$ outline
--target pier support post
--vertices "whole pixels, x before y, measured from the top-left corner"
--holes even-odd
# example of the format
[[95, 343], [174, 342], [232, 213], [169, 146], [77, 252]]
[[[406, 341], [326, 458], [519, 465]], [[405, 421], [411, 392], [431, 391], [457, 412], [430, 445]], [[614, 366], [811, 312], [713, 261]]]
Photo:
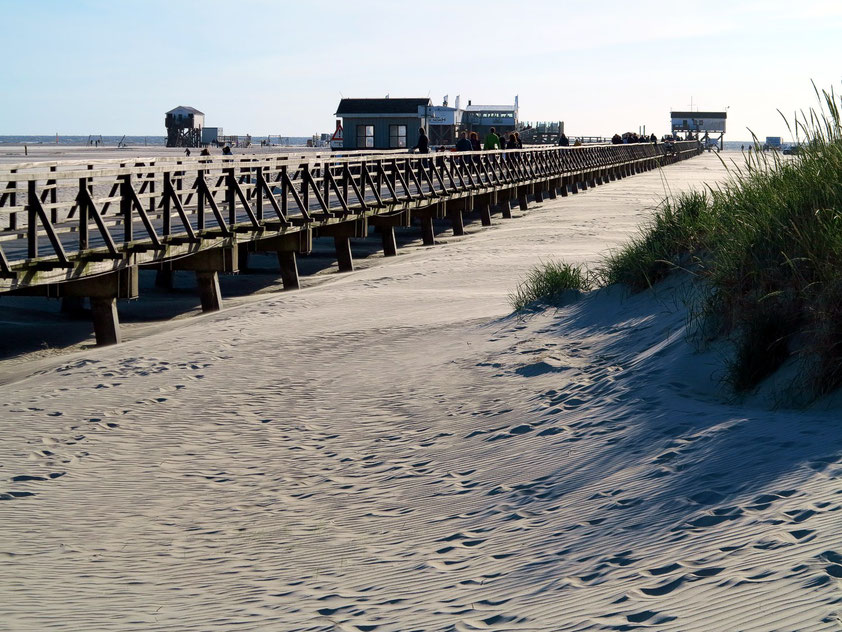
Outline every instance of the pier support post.
[[339, 272], [350, 272], [354, 270], [350, 239], [353, 238], [365, 238], [368, 234], [368, 223], [367, 218], [362, 217], [354, 220], [321, 227], [317, 229], [318, 236], [323, 237], [333, 237], [338, 264]]
[[118, 314], [116, 304], [116, 298], [98, 297], [91, 297], [91, 312], [97, 346], [103, 346], [117, 344], [121, 343], [121, 335]]
[[349, 236], [335, 236], [334, 240], [339, 272], [352, 272], [354, 267]]
[[448, 216], [452, 226], [453, 236], [460, 236], [464, 235], [464, 220], [463, 215], [461, 210], [448, 210]]
[[518, 187], [517, 192], [517, 196], [520, 210], [524, 211], [528, 210], [528, 196], [526, 187]]
[[560, 184], [559, 191], [562, 197], [568, 197], [568, 181], [567, 183], [568, 178], [562, 177], [560, 180]]
[[557, 183], [554, 181], [548, 185], [548, 189], [547, 190], [548, 196], [551, 200], [555, 200], [557, 197], [557, 191], [556, 193]]
[[540, 185], [536, 185], [533, 196], [535, 203], [543, 203], [543, 190]]
[[125, 298], [136, 298], [138, 294], [138, 266], [128, 266], [109, 273], [80, 279], [64, 283], [49, 284], [33, 286], [16, 291], [17, 294], [27, 296], [42, 296], [50, 298], [58, 298], [63, 300], [63, 309], [81, 309], [83, 298], [89, 298], [91, 306], [91, 316], [98, 345], [118, 344], [121, 340], [118, 315], [115, 300]]
[[296, 252], [293, 250], [278, 250], [277, 254], [283, 285], [284, 291], [298, 289], [300, 288], [299, 275], [297, 265]]
[[[313, 233], [311, 229], [302, 229], [268, 237], [249, 243], [249, 252], [271, 252], [277, 256], [284, 290], [300, 289], [299, 275], [297, 265], [297, 254], [309, 254], [312, 250], [312, 243]], [[245, 248], [245, 244], [241, 244], [239, 248]]]
[[435, 245], [435, 238], [432, 215], [428, 214], [421, 215], [421, 222], [422, 238], [424, 245]]
[[206, 271], [198, 270], [195, 272], [197, 281], [200, 299], [203, 312], [207, 312], [218, 311], [222, 309], [222, 302], [217, 271]]
[[381, 233], [382, 245], [385, 257], [397, 256], [397, 246], [394, 226], [381, 226], [379, 229]]
[[403, 212], [383, 215], [375, 215], [368, 218], [369, 223], [373, 225], [380, 232], [384, 254], [384, 257], [397, 256], [397, 246], [395, 228], [399, 226], [407, 228], [410, 224], [410, 215], [409, 211], [401, 211]]
[[479, 212], [482, 226], [492, 226], [491, 211], [491, 204], [486, 201], [482, 201], [479, 205]]

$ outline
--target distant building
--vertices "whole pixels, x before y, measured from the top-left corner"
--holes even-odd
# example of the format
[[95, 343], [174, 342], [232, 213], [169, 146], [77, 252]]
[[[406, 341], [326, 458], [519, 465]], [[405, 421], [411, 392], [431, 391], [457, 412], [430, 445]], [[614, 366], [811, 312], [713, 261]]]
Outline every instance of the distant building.
[[[702, 141], [706, 147], [713, 147], [717, 146], [722, 150], [724, 143], [724, 134], [726, 130], [727, 111], [671, 111], [671, 130], [673, 137], [677, 137], [680, 133], [684, 133], [687, 137], [692, 137]], [[711, 134], [719, 134], [718, 139], [711, 138]]]
[[204, 113], [194, 108], [187, 106], [179, 106], [165, 113], [165, 125], [167, 129], [167, 147], [198, 147], [201, 142], [201, 132], [204, 125]]
[[494, 127], [497, 132], [509, 132], [518, 129], [518, 97], [516, 96], [513, 105], [473, 105], [469, 101], [462, 116], [462, 124], [465, 130], [477, 132], [481, 139]]
[[420, 126], [427, 130], [432, 103], [429, 98], [342, 98], [335, 114], [342, 119], [343, 149], [403, 149], [410, 148], [417, 144]]
[[695, 132], [724, 133], [726, 129], [727, 112], [674, 111], [671, 114], [671, 127], [673, 134], [680, 132]]
[[217, 145], [219, 137], [223, 135], [223, 128], [219, 127], [203, 127], [201, 134], [201, 144], [205, 146], [208, 145]]
[[428, 109], [428, 123], [429, 127], [428, 132], [431, 146], [437, 146], [442, 145], [451, 146], [455, 144], [462, 126], [463, 110], [460, 109], [460, 97], [456, 96], [455, 107], [448, 107], [448, 102], [447, 97], [444, 97], [443, 106], [433, 106]]

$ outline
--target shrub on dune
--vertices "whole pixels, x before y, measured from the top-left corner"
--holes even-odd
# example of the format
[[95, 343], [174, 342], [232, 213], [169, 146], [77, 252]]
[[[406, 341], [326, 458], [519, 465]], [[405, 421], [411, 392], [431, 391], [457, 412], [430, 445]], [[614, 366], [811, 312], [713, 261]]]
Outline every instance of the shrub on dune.
[[720, 334], [733, 338], [737, 350], [730, 371], [730, 382], [738, 392], [751, 389], [795, 353], [811, 366], [810, 385], [816, 396], [842, 385], [842, 130], [834, 93], [822, 93], [824, 107], [818, 112], [812, 110], [796, 122], [796, 133], [804, 142], [802, 150], [789, 161], [774, 154], [751, 152], [744, 166], [733, 168], [729, 182], [701, 193], [689, 193], [667, 202], [658, 210], [652, 223], [625, 247], [609, 256], [600, 274], [604, 283], [625, 283], [636, 291], [648, 287], [676, 269], [688, 270], [706, 280], [709, 291], [701, 316]]
[[591, 275], [584, 266], [574, 265], [550, 260], [532, 268], [524, 279], [509, 296], [509, 301], [515, 311], [522, 311], [531, 305], [540, 304], [552, 304], [558, 302], [567, 291], [586, 291], [592, 288]]
[[668, 199], [656, 211], [652, 220], [627, 245], [608, 255], [594, 275], [579, 267], [553, 262], [534, 269], [511, 297], [513, 307], [519, 310], [538, 300], [546, 302], [566, 289], [588, 290], [596, 279], [600, 285], [625, 284], [635, 291], [645, 290], [678, 270], [699, 278], [705, 291], [698, 310], [705, 332], [732, 340], [735, 350], [727, 378], [736, 392], [751, 390], [794, 355], [805, 362], [804, 383], [810, 397], [816, 397], [842, 386], [842, 126], [834, 92], [818, 92], [820, 108], [800, 114], [793, 131], [801, 150], [789, 160], [773, 152], [749, 151], [744, 165], [731, 165], [729, 181], [722, 185]]

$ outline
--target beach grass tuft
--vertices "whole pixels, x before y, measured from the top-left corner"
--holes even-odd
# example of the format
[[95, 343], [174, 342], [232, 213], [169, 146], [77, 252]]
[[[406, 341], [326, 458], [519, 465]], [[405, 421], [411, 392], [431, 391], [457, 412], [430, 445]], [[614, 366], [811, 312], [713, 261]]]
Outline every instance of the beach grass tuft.
[[729, 166], [730, 177], [723, 185], [681, 195], [663, 203], [648, 226], [624, 247], [609, 255], [599, 273], [602, 283], [624, 283], [634, 290], [643, 290], [677, 270], [691, 273], [706, 281], [709, 291], [700, 312], [717, 333], [734, 341], [735, 352], [728, 379], [737, 392], [751, 390], [794, 354], [806, 363], [807, 385], [817, 397], [842, 385], [842, 130], [836, 94], [816, 90], [820, 106], [801, 113], [790, 127], [801, 150], [792, 158], [755, 150], [748, 153], [744, 164]]
[[633, 291], [644, 291], [673, 273], [688, 274], [701, 281], [702, 293], [691, 310], [708, 339], [725, 339], [733, 343], [734, 351], [726, 380], [737, 393], [751, 391], [792, 357], [804, 363], [798, 377], [809, 401], [842, 386], [842, 125], [836, 93], [816, 90], [819, 105], [786, 122], [800, 151], [790, 157], [760, 150], [758, 141], [741, 164], [731, 162], [728, 179], [721, 185], [668, 198], [656, 210], [651, 221], [623, 247], [609, 254], [595, 271], [554, 261], [535, 267], [509, 298], [516, 311], [535, 303], [548, 303], [568, 289], [585, 291], [597, 285], [625, 284]]
[[593, 285], [592, 274], [583, 266], [551, 260], [539, 264], [532, 268], [509, 296], [509, 301], [514, 310], [520, 312], [531, 305], [556, 303], [569, 291], [589, 291]]

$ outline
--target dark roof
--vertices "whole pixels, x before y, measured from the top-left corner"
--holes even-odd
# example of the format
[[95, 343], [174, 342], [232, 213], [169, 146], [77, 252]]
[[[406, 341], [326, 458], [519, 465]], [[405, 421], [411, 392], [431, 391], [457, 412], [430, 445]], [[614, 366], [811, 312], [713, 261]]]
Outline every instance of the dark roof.
[[167, 114], [174, 112], [175, 110], [182, 109], [186, 110], [191, 113], [200, 115], [204, 115], [204, 113], [192, 107], [188, 106], [178, 106], [172, 110], [168, 111]]
[[362, 114], [385, 113], [417, 113], [419, 106], [427, 106], [432, 104], [429, 98], [363, 98], [359, 99], [351, 98], [343, 98], [340, 102], [335, 115]]
[[705, 112], [697, 111], [692, 111], [688, 112], [684, 111], [673, 111], [671, 114], [671, 118], [680, 118], [684, 119], [701, 118], [706, 118], [723, 119], [727, 118], [727, 112], [723, 111], [719, 112], [713, 112], [709, 111]]

